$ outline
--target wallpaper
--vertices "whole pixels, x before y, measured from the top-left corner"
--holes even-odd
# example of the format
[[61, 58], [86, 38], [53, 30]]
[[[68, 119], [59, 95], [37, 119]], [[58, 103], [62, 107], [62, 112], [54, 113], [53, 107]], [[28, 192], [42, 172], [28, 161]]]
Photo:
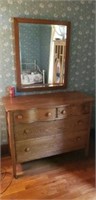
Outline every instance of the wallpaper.
[[21, 57], [22, 69], [29, 69], [29, 71], [32, 67], [32, 61], [33, 63], [35, 59], [36, 60], [38, 65], [40, 65], [40, 63], [38, 63], [40, 59], [40, 43], [39, 36], [40, 34], [39, 27], [36, 27], [36, 25], [33, 25], [33, 26], [29, 24], [20, 24], [19, 28], [20, 28], [19, 36], [20, 40]]
[[[67, 90], [78, 90], [90, 94], [94, 97], [95, 90], [95, 86], [94, 82], [95, 76], [95, 1], [91, 0], [85, 1], [87, 0], [78, 0], [74, 1], [70, 0], [64, 1], [66, 0], [0, 0], [0, 57], [0, 98], [0, 128], [1, 142], [2, 144], [7, 143], [7, 135], [5, 115], [5, 111], [2, 102], [2, 98], [6, 93], [6, 87], [10, 85], [16, 85], [15, 78], [14, 56], [13, 45], [13, 40], [14, 40], [12, 28], [12, 17], [21, 17], [47, 19], [70, 21], [72, 26], [71, 31], [70, 57], [68, 71], [68, 85]], [[93, 122], [94, 120], [94, 108], [93, 110]]]
[[19, 30], [20, 47], [21, 51], [20, 53], [21, 57], [21, 59], [20, 59], [22, 64], [21, 65], [23, 70], [26, 70], [30, 72], [34, 71], [35, 66], [34, 63], [36, 60], [36, 63], [39, 67], [40, 71], [45, 70], [46, 74], [46, 78], [47, 80], [48, 68], [49, 61], [50, 49], [50, 45], [51, 31], [51, 27], [50, 25], [34, 24], [27, 24], [29, 23], [24, 24], [20, 23]]

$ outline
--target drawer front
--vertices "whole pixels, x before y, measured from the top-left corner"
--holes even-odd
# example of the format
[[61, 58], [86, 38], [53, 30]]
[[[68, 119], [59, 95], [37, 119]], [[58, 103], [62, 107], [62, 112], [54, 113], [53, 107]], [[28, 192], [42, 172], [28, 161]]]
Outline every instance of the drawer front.
[[51, 109], [47, 108], [49, 109], [36, 109], [28, 110], [18, 111], [14, 112], [14, 123], [31, 123], [35, 121], [42, 121], [55, 120], [56, 116], [56, 110], [55, 108]]
[[[66, 133], [66, 137], [68, 137], [69, 133], [73, 131], [74, 131], [74, 135], [76, 133], [77, 136], [78, 132], [78, 131], [83, 130], [88, 130], [89, 127], [88, 127], [90, 120], [89, 116], [81, 115], [81, 116], [65, 118], [65, 119], [55, 121], [39, 122], [35, 122], [31, 124], [20, 124], [16, 125], [14, 129], [15, 135], [16, 142], [17, 141], [24, 140], [34, 138], [41, 138], [39, 137], [54, 135], [62, 133], [65, 135]], [[70, 127], [69, 125], [70, 123]]]
[[60, 119], [64, 118], [68, 116], [74, 115], [75, 116], [84, 114], [88, 114], [90, 111], [90, 104], [88, 103], [82, 103], [84, 104], [80, 104], [74, 105], [76, 104], [72, 105], [68, 105], [60, 107], [57, 109], [57, 117]]
[[[63, 134], [55, 135], [57, 136], [42, 137], [42, 141], [40, 138], [30, 139], [29, 140], [16, 142], [16, 156], [17, 162], [23, 162], [36, 159], [53, 155], [59, 154], [65, 152], [82, 148], [84, 148], [86, 144], [86, 131], [85, 133], [84, 131], [82, 136], [79, 132], [79, 136], [71, 137], [68, 139], [64, 138], [64, 136]], [[73, 133], [74, 135], [74, 132]]]

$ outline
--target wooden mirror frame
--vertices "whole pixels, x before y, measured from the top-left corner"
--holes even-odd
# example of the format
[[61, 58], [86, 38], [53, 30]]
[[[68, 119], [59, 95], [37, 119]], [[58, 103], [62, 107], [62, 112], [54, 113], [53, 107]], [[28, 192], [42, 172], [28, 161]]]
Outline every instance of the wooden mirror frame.
[[[36, 90], [40, 91], [51, 90], [63, 89], [67, 87], [68, 71], [69, 54], [70, 38], [71, 22], [67, 21], [58, 21], [52, 20], [40, 19], [24, 18], [13, 18], [14, 38], [15, 36], [14, 40], [15, 54], [15, 59], [16, 75], [16, 83], [17, 91], [29, 92], [34, 91], [38, 91]], [[43, 85], [43, 84], [40, 86], [35, 86], [33, 85], [30, 87], [27, 86], [27, 87], [22, 86], [21, 81], [21, 73], [20, 62], [20, 58], [19, 41], [19, 23], [24, 23], [41, 24], [45, 24], [52, 25], [50, 24], [57, 25], [63, 25], [67, 26], [67, 31], [66, 48], [66, 52], [65, 67], [65, 71], [64, 84], [60, 86], [61, 85], [57, 85], [53, 86], [55, 85], [48, 86], [48, 84]]]

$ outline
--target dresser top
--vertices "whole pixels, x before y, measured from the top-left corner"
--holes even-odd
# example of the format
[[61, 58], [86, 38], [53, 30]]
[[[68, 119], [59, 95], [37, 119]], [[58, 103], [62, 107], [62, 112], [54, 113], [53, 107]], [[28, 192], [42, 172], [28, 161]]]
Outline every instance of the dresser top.
[[71, 91], [73, 92], [59, 92], [53, 93], [41, 94], [29, 95], [23, 96], [9, 97], [7, 96], [3, 97], [3, 103], [6, 111], [23, 110], [35, 108], [53, 107], [71, 104], [75, 104], [87, 102], [91, 102], [93, 101], [93, 97], [92, 97], [80, 92], [75, 92]]

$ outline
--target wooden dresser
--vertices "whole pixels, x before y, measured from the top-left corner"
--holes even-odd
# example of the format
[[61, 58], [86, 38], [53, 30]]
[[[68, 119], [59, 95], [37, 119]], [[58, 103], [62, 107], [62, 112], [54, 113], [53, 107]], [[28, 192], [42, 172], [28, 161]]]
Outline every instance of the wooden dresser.
[[35, 95], [24, 96], [20, 96], [12, 98], [8, 97], [3, 97], [3, 101], [5, 108], [7, 116], [7, 120], [9, 140], [11, 153], [13, 164], [13, 173], [16, 178], [16, 163], [21, 163], [32, 160], [40, 158], [54, 155], [62, 153], [80, 149], [84, 149], [86, 155], [88, 155], [89, 139], [90, 133], [91, 111], [93, 98], [82, 93], [78, 92], [60, 92], [56, 93], [52, 93]]

